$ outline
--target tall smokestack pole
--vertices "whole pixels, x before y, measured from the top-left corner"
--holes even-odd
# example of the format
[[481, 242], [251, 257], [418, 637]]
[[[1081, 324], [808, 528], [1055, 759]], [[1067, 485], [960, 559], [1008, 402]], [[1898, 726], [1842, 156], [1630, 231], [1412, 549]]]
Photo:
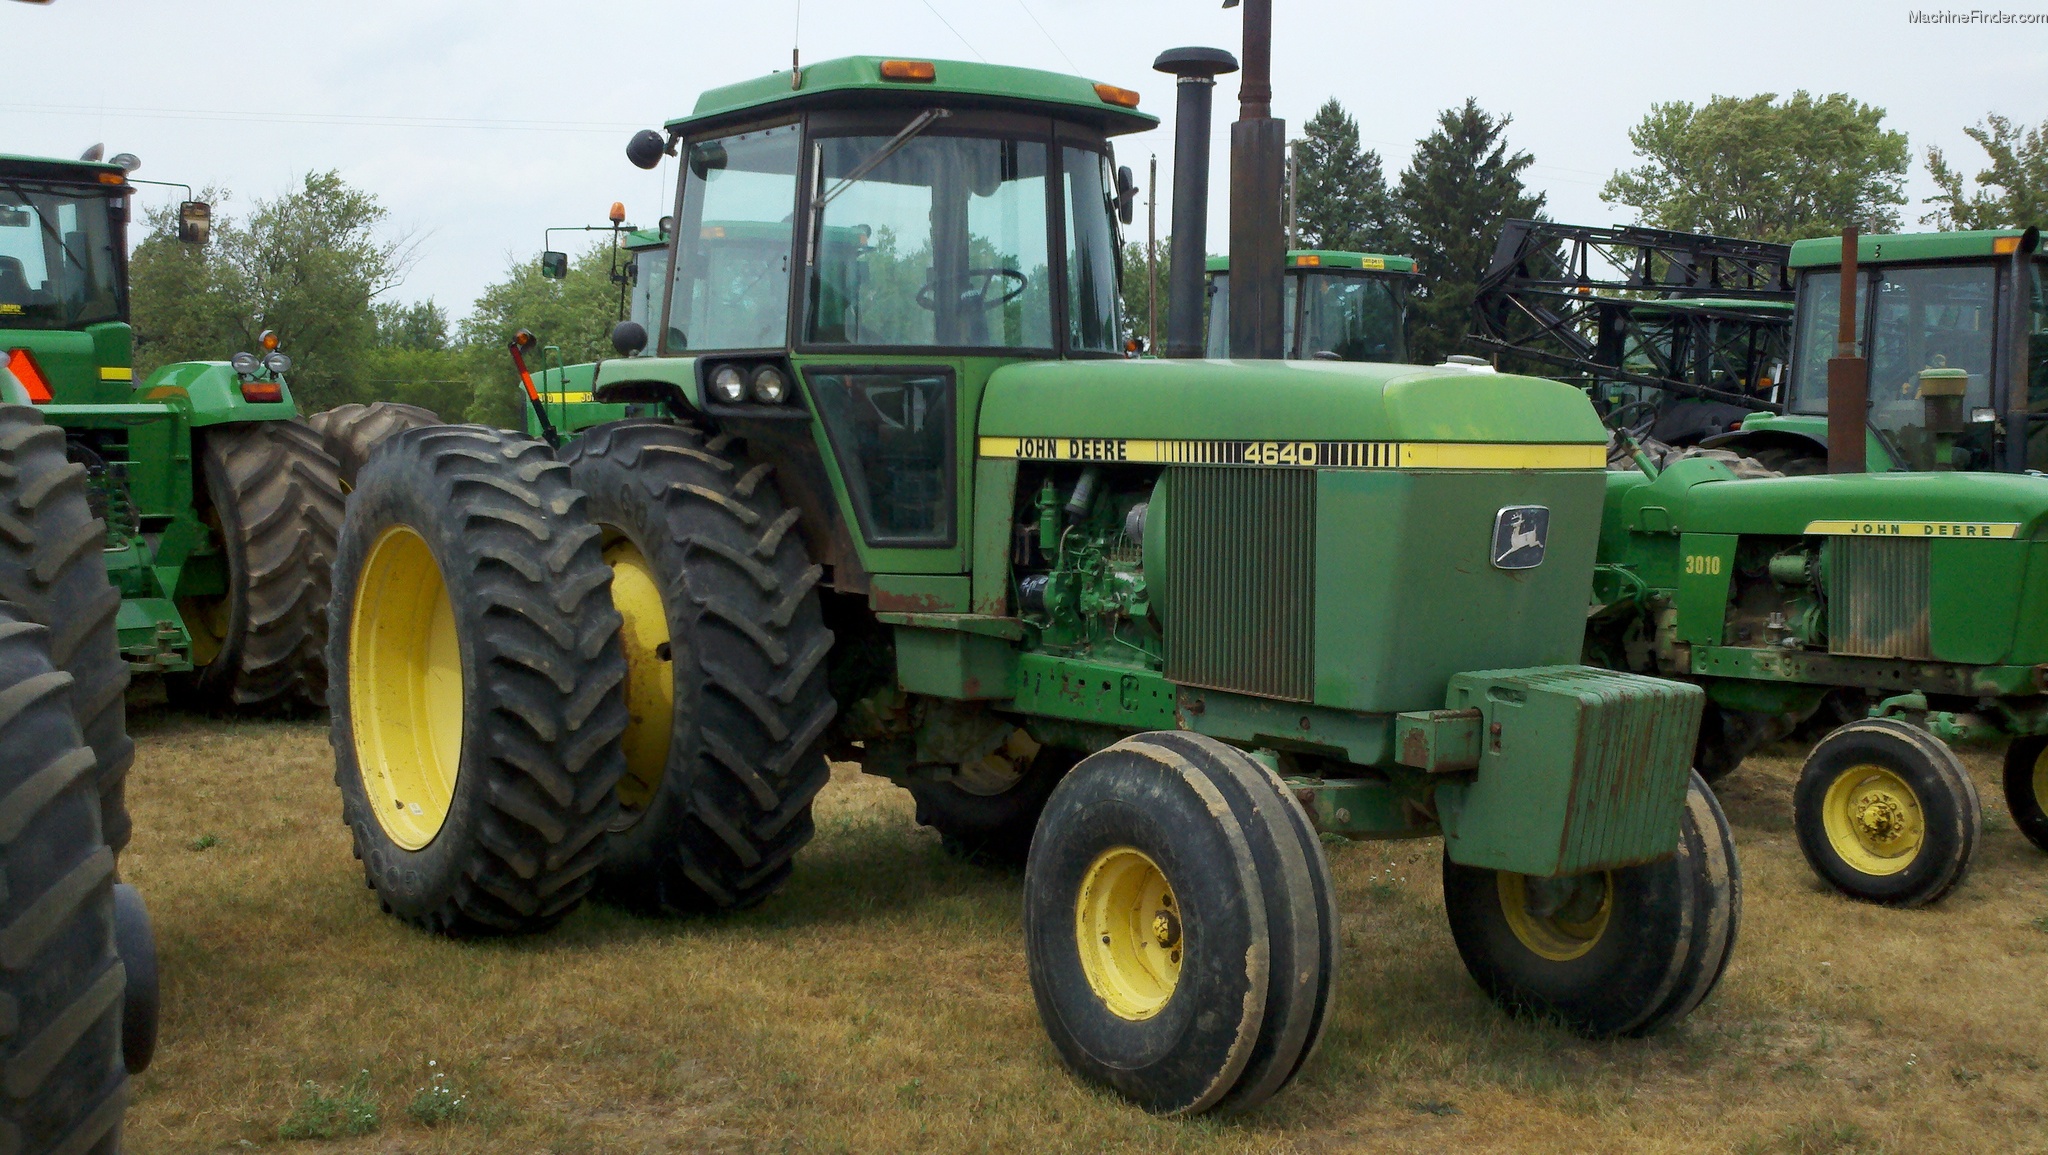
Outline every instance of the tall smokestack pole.
[[[1244, 25], [1243, 69], [1239, 116], [1231, 131], [1230, 301], [1229, 346], [1232, 358], [1280, 359], [1283, 355], [1284, 236], [1282, 212], [1286, 142], [1284, 121], [1271, 117], [1271, 0], [1242, 0]], [[1225, 7], [1236, 7], [1241, 0], [1225, 0]]]
[[1852, 226], [1843, 233], [1837, 348], [1827, 365], [1828, 407], [1828, 473], [1866, 473], [1866, 426], [1868, 418], [1868, 368], [1857, 341], [1858, 313], [1858, 230]]
[[1212, 48], [1188, 47], [1167, 50], [1155, 60], [1154, 69], [1178, 76], [1170, 249], [1167, 334], [1160, 354], [1170, 358], [1199, 358], [1204, 354], [1205, 276], [1207, 253], [1208, 188], [1214, 76], [1237, 71], [1238, 63], [1228, 51]]

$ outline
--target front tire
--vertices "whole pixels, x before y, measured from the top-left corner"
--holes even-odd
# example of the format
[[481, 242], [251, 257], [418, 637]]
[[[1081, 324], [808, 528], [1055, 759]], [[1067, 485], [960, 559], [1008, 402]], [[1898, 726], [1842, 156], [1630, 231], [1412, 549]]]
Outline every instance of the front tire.
[[115, 937], [114, 854], [102, 838], [91, 751], [83, 745], [68, 702], [74, 679], [53, 667], [47, 649], [50, 633], [11, 604], [0, 603], [0, 796], [0, 965], [0, 1148], [8, 1151], [117, 1153], [127, 1090], [121, 1019], [127, 984]]
[[1647, 1035], [1685, 1017], [1707, 997], [1726, 968], [1740, 922], [1741, 878], [1731, 833], [1712, 790], [1694, 773], [1688, 792], [1677, 854], [1654, 863], [1562, 879], [1541, 879], [1444, 861], [1442, 890], [1451, 931], [1469, 973], [1495, 1002], [1512, 1012], [1550, 1021], [1591, 1038]]
[[614, 568], [614, 598], [623, 616], [631, 720], [624, 739], [628, 770], [620, 785], [621, 811], [609, 834], [602, 886], [627, 905], [679, 913], [740, 909], [760, 903], [788, 880], [794, 855], [813, 837], [812, 802], [830, 778], [822, 743], [836, 708], [826, 685], [825, 661], [834, 638], [823, 622], [816, 588], [824, 569], [810, 560], [765, 465], [750, 465], [731, 450], [731, 439], [656, 420], [609, 423], [588, 429], [562, 454], [574, 484], [588, 494], [590, 517], [603, 531], [605, 560]]
[[331, 566], [344, 507], [337, 466], [310, 428], [297, 421], [268, 421], [213, 427], [200, 431], [200, 461], [210, 517], [226, 562], [228, 590], [223, 595], [181, 602], [193, 640], [196, 671], [177, 686], [180, 703], [202, 710], [313, 712], [324, 706], [328, 675], [325, 654]]
[[398, 435], [360, 474], [340, 540], [331, 617], [331, 737], [345, 817], [368, 882], [388, 913], [447, 936], [536, 931], [551, 927], [584, 899], [594, 881], [624, 764], [618, 742], [627, 720], [620, 688], [626, 674], [598, 536], [567, 473], [543, 443], [479, 426], [419, 428]]
[[1948, 746], [1928, 733], [1896, 719], [1865, 719], [1839, 728], [1822, 740], [1807, 757], [1794, 793], [1794, 820], [1799, 844], [1812, 869], [1827, 883], [1852, 898], [1890, 906], [1915, 907], [1939, 900], [1960, 884], [1967, 873], [1981, 826], [1981, 805], [1973, 782]]
[[2008, 810], [2020, 832], [2039, 849], [2048, 850], [2048, 810], [2044, 810], [2044, 801], [2048, 801], [2048, 737], [2030, 736], [2015, 739], [2009, 744], [2004, 763], [2003, 784]]
[[1109, 1086], [1150, 1111], [1172, 1114], [1251, 1108], [1280, 1089], [1299, 1071], [1327, 1020], [1335, 963], [1335, 913], [1319, 845], [1303, 837], [1307, 824], [1276, 775], [1241, 752], [1200, 735], [1138, 734], [1081, 761], [1056, 788], [1040, 821], [1025, 877], [1025, 931], [1032, 986], [1042, 1023], [1066, 1064], [1083, 1079]]

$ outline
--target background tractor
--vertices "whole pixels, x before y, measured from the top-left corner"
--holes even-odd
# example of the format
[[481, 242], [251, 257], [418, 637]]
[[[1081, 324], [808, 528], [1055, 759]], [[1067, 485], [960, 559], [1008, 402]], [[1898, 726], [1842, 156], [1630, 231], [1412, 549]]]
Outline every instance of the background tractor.
[[[1948, 744], [2009, 742], [2004, 783], [2007, 804], [2021, 832], [2048, 850], [2048, 539], [2048, 479], [1957, 468], [2021, 450], [2029, 414], [1977, 403], [2026, 404], [1988, 382], [2025, 380], [2024, 327], [2018, 353], [1993, 341], [1994, 318], [2021, 313], [1995, 290], [2003, 274], [2033, 275], [2029, 235], [2011, 234], [2019, 261], [1952, 263], [1845, 278], [1857, 284], [1905, 285], [1898, 305], [1856, 310], [1880, 326], [1875, 337], [1848, 348], [1871, 348], [1878, 398], [1869, 405], [1869, 438], [1838, 438], [1830, 475], [1738, 479], [1738, 463], [1701, 456], [1616, 471], [1610, 475], [1586, 656], [1597, 665], [1695, 680], [1709, 692], [1695, 765], [1711, 779], [1731, 771], [1752, 749], [1800, 729], [1825, 733], [1807, 758], [1795, 799], [1796, 832], [1810, 862], [1828, 882], [1852, 896], [1895, 905], [1919, 905], [1947, 894], [1967, 871], [1979, 827], [1979, 798]], [[1860, 409], [1867, 376], [1861, 357], [1815, 358], [1816, 341], [1833, 347], [1836, 324], [1815, 321], [1815, 301], [1841, 304], [1843, 274], [1834, 269], [1835, 293], [1811, 264], [1801, 280], [1799, 341], [1790, 416], [1748, 421], [1746, 432], [1800, 427]], [[1957, 361], [1917, 370], [1910, 400], [1890, 384], [1904, 365], [1924, 365], [1941, 334]], [[1843, 450], [1867, 446], [1874, 463], [1924, 462], [1937, 468], [1870, 472]], [[1998, 238], [1964, 236], [1950, 249], [1991, 249]], [[1829, 381], [1833, 397], [1813, 399], [1814, 381]], [[1748, 449], [1775, 443], [1759, 437], [1733, 442]]]
[[[103, 561], [120, 601], [107, 606], [128, 671], [166, 675], [174, 697], [200, 708], [313, 709], [324, 702], [328, 568], [342, 508], [336, 464], [315, 433], [300, 422], [284, 375], [291, 363], [268, 333], [261, 349], [223, 361], [165, 365], [139, 384], [133, 380], [125, 233], [134, 197], [125, 166], [0, 155], [0, 398], [33, 405], [64, 432], [69, 458], [84, 466], [94, 511], [104, 519]], [[203, 221], [205, 205], [192, 202], [182, 217]], [[183, 238], [203, 242], [204, 229], [181, 229]]]
[[1686, 1016], [1722, 974], [1739, 920], [1739, 876], [1725, 820], [1688, 763], [1703, 694], [1696, 686], [1576, 666], [1598, 535], [1607, 433], [1579, 390], [1532, 378], [1384, 364], [1124, 358], [1117, 254], [1135, 190], [1110, 140], [1154, 125], [1125, 88], [980, 63], [853, 57], [721, 88], [627, 149], [640, 168], [682, 158], [665, 284], [614, 336], [625, 355], [563, 374], [593, 404], [646, 406], [650, 414], [588, 426], [564, 445], [470, 425], [410, 429], [385, 441], [359, 472], [337, 554], [330, 634], [332, 737], [346, 818], [370, 886], [393, 916], [451, 936], [547, 929], [595, 889], [651, 912], [718, 912], [761, 903], [788, 878], [834, 755], [909, 788], [921, 819], [962, 853], [1025, 860], [1026, 952], [1042, 1022], [1072, 1068], [1158, 1112], [1250, 1107], [1284, 1086], [1314, 1049], [1331, 1007], [1340, 929], [1320, 836], [1445, 837], [1444, 894], [1452, 933], [1473, 977], [1495, 1001], [1595, 1036], [1645, 1034]]
[[[1406, 330], [1409, 293], [1419, 278], [1413, 259], [1399, 256], [1320, 250], [1290, 250], [1285, 256], [1284, 345], [1286, 358], [1401, 363], [1407, 362]], [[1207, 258], [1209, 309], [1206, 356], [1218, 358], [1228, 356], [1229, 260], [1225, 255]]]

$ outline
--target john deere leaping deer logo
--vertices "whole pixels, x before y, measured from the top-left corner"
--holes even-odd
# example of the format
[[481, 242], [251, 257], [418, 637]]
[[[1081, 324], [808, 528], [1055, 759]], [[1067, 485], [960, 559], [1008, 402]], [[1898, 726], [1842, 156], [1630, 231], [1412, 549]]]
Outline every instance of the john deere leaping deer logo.
[[1544, 561], [1549, 514], [1546, 506], [1515, 506], [1499, 509], [1494, 523], [1492, 565], [1505, 570], [1533, 569]]

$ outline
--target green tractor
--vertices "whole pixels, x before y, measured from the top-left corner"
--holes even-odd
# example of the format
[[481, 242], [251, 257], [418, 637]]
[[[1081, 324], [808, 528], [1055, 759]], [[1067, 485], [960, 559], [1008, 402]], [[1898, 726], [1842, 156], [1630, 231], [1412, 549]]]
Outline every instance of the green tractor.
[[[1284, 346], [1287, 358], [1396, 363], [1407, 362], [1406, 329], [1409, 294], [1419, 279], [1413, 258], [1326, 250], [1290, 250], [1285, 255], [1284, 301]], [[1214, 359], [1228, 356], [1229, 257], [1212, 255], [1207, 260], [1209, 311], [1205, 355]]]
[[[106, 522], [102, 557], [120, 599], [114, 613], [120, 653], [133, 673], [165, 675], [174, 697], [200, 708], [316, 709], [324, 705], [328, 568], [343, 506], [336, 465], [317, 434], [300, 421], [284, 374], [291, 362], [268, 333], [261, 351], [238, 353], [231, 362], [188, 362], [164, 366], [139, 383], [133, 379], [125, 233], [134, 193], [124, 165], [0, 155], [0, 400], [33, 405], [64, 432], [69, 456], [85, 468], [95, 514]], [[203, 242], [204, 204], [187, 202], [188, 239]]]
[[[1864, 236], [1856, 240], [1854, 312], [1858, 347], [1869, 368], [1866, 462], [1872, 471], [1936, 469], [1939, 448], [1942, 468], [2020, 472], [2048, 470], [2048, 300], [2044, 300], [2037, 229]], [[1826, 364], [1835, 355], [1842, 295], [1842, 237], [1802, 239], [1791, 247], [1789, 266], [1797, 279], [1793, 343], [1785, 414], [1752, 413], [1737, 430], [1702, 442], [1742, 453], [1786, 474], [1817, 474], [1827, 469], [1829, 396]], [[1929, 429], [1922, 375], [1926, 370], [1947, 370], [1936, 379], [1962, 381], [1961, 430]]]
[[[1704, 694], [1693, 685], [1577, 666], [1605, 482], [1606, 432], [1582, 393], [1554, 381], [1383, 364], [1125, 358], [1117, 255], [1135, 187], [1113, 162], [1112, 139], [1154, 127], [1128, 90], [1063, 75], [976, 63], [850, 57], [720, 88], [627, 151], [641, 168], [682, 157], [666, 278], [614, 340], [628, 354], [565, 373], [595, 404], [647, 406], [651, 414], [585, 427], [556, 454], [544, 440], [469, 425], [413, 429], [385, 441], [359, 473], [337, 552], [330, 646], [337, 781], [368, 884], [392, 916], [447, 936], [546, 930], [595, 890], [649, 912], [716, 912], [760, 904], [789, 878], [832, 756], [906, 786], [922, 820], [962, 853], [1022, 860], [1029, 977], [1044, 1026], [1073, 1070], [1159, 1112], [1251, 1107], [1283, 1087], [1307, 1060], [1329, 1019], [1341, 934], [1321, 837], [1444, 838], [1443, 889], [1452, 935], [1474, 979], [1500, 1005], [1598, 1037], [1654, 1032], [1688, 1015], [1723, 973], [1739, 921], [1740, 879], [1726, 820], [1688, 763]], [[769, 258], [726, 261], [739, 229]]]
[[[1952, 890], [1966, 874], [1979, 831], [1980, 801], [1950, 744], [2007, 744], [2003, 791], [2016, 826], [2040, 848], [2048, 843], [2048, 479], [1999, 467], [2025, 462], [2041, 442], [2028, 432], [2042, 364], [2027, 355], [2029, 333], [2043, 316], [2032, 233], [1953, 235], [1917, 244], [1867, 237], [1861, 245], [1872, 257], [1943, 257], [1932, 265], [1883, 266], [1855, 281], [1875, 288], [1849, 349], [1870, 349], [1868, 386], [1861, 358], [1834, 354], [1843, 274], [1817, 266], [1810, 242], [1794, 247], [1794, 263], [1804, 259], [1790, 415], [1750, 417], [1730, 448], [1811, 454], [1831, 408], [1852, 411], [1865, 387], [1870, 395], [1865, 445], [1874, 473], [1850, 457], [1828, 476], [1757, 476], [1714, 452], [1615, 472], [1610, 475], [1586, 659], [1604, 667], [1695, 680], [1709, 693], [1695, 763], [1710, 780], [1735, 768], [1752, 749], [1801, 729], [1825, 732], [1808, 756], [1795, 794], [1795, 825], [1805, 857], [1826, 881], [1850, 896], [1903, 907], [1934, 901]], [[1819, 472], [1828, 457], [1793, 472]]]

